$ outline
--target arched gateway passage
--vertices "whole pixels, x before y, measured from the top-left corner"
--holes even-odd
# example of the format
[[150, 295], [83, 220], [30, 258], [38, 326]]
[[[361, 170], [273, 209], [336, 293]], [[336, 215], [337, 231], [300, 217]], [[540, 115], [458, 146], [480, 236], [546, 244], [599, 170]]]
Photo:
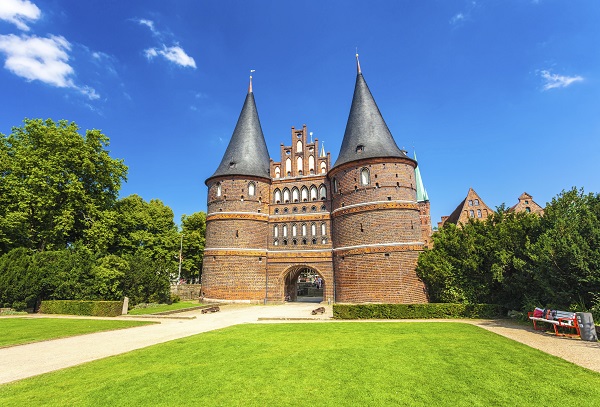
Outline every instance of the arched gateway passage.
[[324, 300], [325, 285], [325, 281], [323, 277], [316, 269], [306, 266], [294, 266], [286, 273], [284, 280], [284, 289], [285, 301], [290, 302], [312, 302], [319, 303]]

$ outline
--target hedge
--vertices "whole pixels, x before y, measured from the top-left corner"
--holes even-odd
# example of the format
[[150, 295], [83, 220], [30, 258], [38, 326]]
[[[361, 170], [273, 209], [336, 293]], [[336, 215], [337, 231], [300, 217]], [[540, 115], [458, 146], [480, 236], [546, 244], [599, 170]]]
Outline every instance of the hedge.
[[111, 317], [121, 315], [122, 313], [123, 301], [96, 301], [74, 300], [48, 300], [46, 301], [42, 301], [40, 308], [40, 312], [46, 314], [65, 314], [74, 315], [97, 316], [109, 316]]
[[459, 318], [497, 318], [505, 316], [506, 313], [502, 306], [491, 304], [462, 304], [440, 303], [429, 303], [425, 304], [333, 304], [333, 316], [337, 319], [427, 319], [436, 318], [440, 319]]

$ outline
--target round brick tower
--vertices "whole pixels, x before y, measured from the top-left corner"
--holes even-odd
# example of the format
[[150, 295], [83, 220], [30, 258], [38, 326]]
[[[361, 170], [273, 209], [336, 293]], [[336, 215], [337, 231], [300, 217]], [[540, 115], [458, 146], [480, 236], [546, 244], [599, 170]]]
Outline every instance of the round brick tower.
[[202, 291], [205, 299], [262, 301], [265, 297], [267, 241], [268, 233], [268, 208], [271, 181], [269, 173], [270, 160], [259, 119], [252, 89], [251, 77], [247, 96], [231, 139], [221, 162], [215, 173], [205, 181], [208, 188], [206, 228], [206, 244], [204, 254], [202, 278]]
[[339, 156], [328, 175], [333, 189], [331, 210], [336, 302], [417, 303], [427, 302], [424, 286], [415, 273], [417, 258], [424, 246], [421, 235], [420, 216], [416, 193], [415, 170], [417, 163], [398, 148], [363, 77], [357, 60], [358, 71], [351, 108]]

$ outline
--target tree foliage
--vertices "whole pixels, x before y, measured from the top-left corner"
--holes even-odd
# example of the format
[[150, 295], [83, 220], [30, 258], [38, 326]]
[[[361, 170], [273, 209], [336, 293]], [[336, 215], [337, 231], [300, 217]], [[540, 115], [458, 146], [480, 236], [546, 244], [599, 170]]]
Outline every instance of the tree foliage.
[[206, 218], [206, 213], [202, 212], [197, 212], [190, 215], [183, 215], [181, 219], [182, 235], [182, 252], [183, 256], [182, 269], [182, 277], [189, 281], [199, 281], [202, 269], [203, 255], [205, 244]]
[[544, 306], [549, 305], [567, 307], [578, 304], [580, 308], [592, 308], [597, 300], [594, 294], [600, 292], [600, 194], [589, 194], [573, 189], [561, 193], [548, 204], [543, 217], [527, 213], [516, 213], [509, 211], [503, 206], [485, 221], [471, 220], [461, 227], [446, 225], [433, 235], [434, 248], [423, 252], [418, 260], [417, 273], [427, 285], [430, 299], [436, 302], [490, 303], [500, 304], [512, 309], [528, 309], [535, 305]]
[[60, 249], [79, 240], [88, 226], [102, 211], [112, 206], [116, 199], [122, 182], [126, 179], [127, 169], [122, 160], [111, 158], [107, 149], [109, 138], [98, 130], [88, 130], [83, 138], [79, 133], [77, 125], [63, 120], [56, 123], [52, 120], [26, 119], [23, 127], [14, 127], [10, 136], [0, 135], [0, 252], [4, 253], [15, 247], [24, 247], [41, 251]]

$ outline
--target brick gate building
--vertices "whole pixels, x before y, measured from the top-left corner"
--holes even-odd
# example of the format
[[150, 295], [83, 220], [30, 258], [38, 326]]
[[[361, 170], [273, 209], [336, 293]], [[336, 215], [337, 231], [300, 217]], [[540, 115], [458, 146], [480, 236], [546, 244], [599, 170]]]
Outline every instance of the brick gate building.
[[318, 140], [308, 140], [306, 125], [299, 129], [292, 127], [290, 145], [281, 145], [277, 161], [270, 159], [260, 123], [251, 83], [239, 119], [219, 167], [206, 181], [208, 192], [206, 236], [202, 278], [202, 291], [205, 299], [260, 302], [279, 302], [296, 297], [293, 288], [301, 272], [308, 270], [319, 275], [324, 283], [323, 300], [341, 302], [421, 303], [427, 301], [424, 286], [415, 273], [416, 261], [431, 233], [428, 197], [416, 169], [418, 163], [398, 148], [373, 98], [357, 63], [358, 71], [352, 104], [341, 148], [336, 162], [331, 166], [330, 154], [325, 152]]

